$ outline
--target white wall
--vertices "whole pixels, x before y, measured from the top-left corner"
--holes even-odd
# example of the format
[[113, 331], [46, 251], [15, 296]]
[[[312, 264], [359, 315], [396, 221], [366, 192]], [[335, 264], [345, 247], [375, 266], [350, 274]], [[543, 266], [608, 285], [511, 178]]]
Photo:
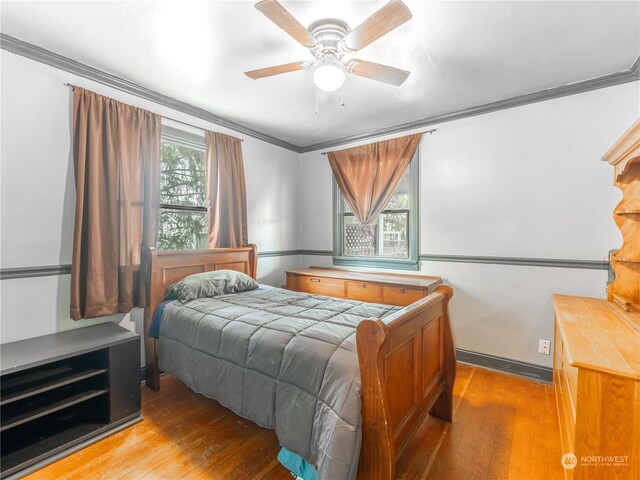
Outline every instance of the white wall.
[[[621, 195], [612, 185], [612, 169], [599, 158], [639, 114], [640, 86], [637, 82], [437, 125], [437, 133], [425, 137], [421, 145], [421, 173], [420, 254], [475, 255], [600, 260], [621, 241], [610, 212]], [[233, 134], [234, 132], [2, 50], [1, 131], [1, 260], [1, 268], [70, 264], [75, 199], [72, 162], [70, 154], [71, 92], [63, 83], [72, 83], [111, 97], [201, 127]], [[552, 292], [603, 297], [606, 279], [605, 271], [459, 263], [422, 262], [421, 272], [446, 278], [457, 290], [452, 305], [452, 319], [458, 348], [549, 366], [552, 358], [536, 354], [538, 338], [552, 338]], [[245, 140], [243, 144], [248, 193], [249, 241], [257, 243], [260, 251], [332, 250], [332, 210], [331, 173], [326, 159], [317, 151], [301, 155], [236, 133]], [[3, 343], [112, 320], [142, 334], [140, 313], [76, 322], [69, 319], [69, 275], [0, 281], [0, 339]], [[298, 266], [331, 264], [330, 257], [315, 256], [259, 258], [259, 280], [278, 287], [284, 283], [284, 270]]]
[[[420, 254], [604, 260], [609, 249], [620, 247], [621, 237], [612, 219], [612, 211], [621, 194], [612, 185], [612, 168], [599, 159], [640, 114], [640, 83], [627, 84], [432, 126], [438, 131], [424, 137], [420, 147]], [[464, 263], [422, 262], [421, 273], [445, 277], [456, 289], [451, 311], [457, 347], [483, 353], [546, 366], [552, 366], [551, 357], [537, 354], [538, 338], [553, 339], [553, 312], [550, 294], [557, 293], [601, 297], [605, 295], [607, 271]], [[316, 151], [301, 155], [301, 249], [332, 250], [332, 176], [327, 160]], [[302, 256], [301, 265], [328, 265], [331, 258]]]
[[[63, 83], [71, 83], [130, 104], [200, 127], [231, 134], [244, 139], [243, 146], [247, 191], [249, 241], [258, 244], [260, 251], [296, 250], [300, 248], [299, 233], [299, 154], [246, 136], [173, 110], [2, 50], [1, 55], [1, 182], [1, 268], [7, 268], [71, 264], [75, 191], [70, 144], [72, 90]], [[135, 310], [130, 314], [75, 322], [69, 318], [69, 275], [5, 280], [1, 281], [0, 342], [5, 343], [107, 321], [114, 321], [142, 335], [141, 314]], [[298, 256], [259, 259], [258, 281], [277, 286], [284, 284], [284, 269], [298, 267]]]

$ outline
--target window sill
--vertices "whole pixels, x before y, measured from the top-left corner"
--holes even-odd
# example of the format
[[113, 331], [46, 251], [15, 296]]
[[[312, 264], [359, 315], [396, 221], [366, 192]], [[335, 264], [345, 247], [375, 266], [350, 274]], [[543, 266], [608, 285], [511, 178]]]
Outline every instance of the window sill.
[[377, 268], [401, 270], [408, 270], [415, 271], [419, 270], [419, 264], [418, 260], [406, 259], [394, 259], [378, 257], [362, 257], [340, 256], [333, 256], [333, 264], [339, 266], [351, 266], [371, 268]]

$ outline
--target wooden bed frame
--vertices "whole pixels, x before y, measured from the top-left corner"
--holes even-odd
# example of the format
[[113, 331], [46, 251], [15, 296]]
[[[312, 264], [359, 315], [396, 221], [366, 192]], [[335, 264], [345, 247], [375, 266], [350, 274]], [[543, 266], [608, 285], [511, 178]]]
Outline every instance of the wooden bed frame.
[[[453, 293], [451, 287], [439, 285], [434, 293], [412, 304], [385, 320], [371, 319], [361, 322], [357, 328], [356, 339], [362, 384], [363, 439], [358, 470], [358, 479], [375, 480], [391, 480], [395, 478], [396, 460], [428, 413], [448, 421], [452, 421], [452, 401], [456, 367], [456, 360], [448, 313], [448, 303]], [[222, 269], [230, 269], [244, 272], [255, 279], [257, 270], [257, 250], [255, 244], [240, 248], [159, 252], [152, 248], [143, 251], [143, 270], [148, 280], [148, 302], [144, 317], [146, 368], [146, 385], [156, 391], [160, 388], [156, 341], [147, 335], [155, 307], [163, 301], [166, 289], [173, 283], [191, 274]]]

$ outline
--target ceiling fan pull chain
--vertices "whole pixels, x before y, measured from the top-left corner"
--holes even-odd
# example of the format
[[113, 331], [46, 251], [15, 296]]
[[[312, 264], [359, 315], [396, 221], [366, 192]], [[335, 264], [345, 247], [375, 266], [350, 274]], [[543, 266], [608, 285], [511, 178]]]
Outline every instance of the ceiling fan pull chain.
[[317, 116], [318, 112], [318, 88], [319, 87], [315, 86], [315, 113]]
[[341, 107], [345, 107], [344, 98], [344, 81], [341, 87]]

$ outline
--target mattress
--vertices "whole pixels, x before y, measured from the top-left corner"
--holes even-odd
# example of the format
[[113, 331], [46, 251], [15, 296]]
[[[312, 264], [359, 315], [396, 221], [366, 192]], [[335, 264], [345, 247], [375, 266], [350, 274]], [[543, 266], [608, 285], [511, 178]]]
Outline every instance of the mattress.
[[159, 330], [159, 365], [162, 370], [181, 379], [193, 390], [215, 399], [238, 414], [266, 428], [274, 429], [283, 448], [300, 456], [315, 467], [321, 480], [355, 479], [361, 442], [361, 403], [360, 378], [355, 339], [356, 326], [366, 318], [387, 318], [401, 308], [308, 294], [262, 286], [256, 290], [193, 300], [183, 304], [175, 300], [165, 306]]

